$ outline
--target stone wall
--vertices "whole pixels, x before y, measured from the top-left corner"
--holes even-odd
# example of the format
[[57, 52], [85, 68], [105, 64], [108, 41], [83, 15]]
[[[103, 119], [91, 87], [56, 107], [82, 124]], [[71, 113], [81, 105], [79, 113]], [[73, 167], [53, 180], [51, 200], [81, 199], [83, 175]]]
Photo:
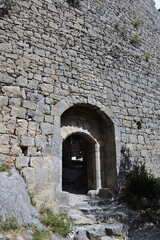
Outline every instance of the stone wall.
[[121, 0], [83, 0], [75, 1], [74, 7], [69, 5], [66, 0], [32, 0], [28, 1], [20, 0], [14, 0], [10, 7], [9, 14], [1, 17], [0, 22], [0, 110], [0, 162], [7, 162], [17, 167], [25, 178], [29, 188], [34, 194], [38, 208], [44, 204], [54, 207], [58, 203], [65, 201], [65, 194], [61, 192], [61, 148], [62, 140], [60, 136], [60, 126], [61, 116], [64, 111], [76, 104], [82, 104], [99, 112], [109, 117], [114, 124], [117, 168], [117, 172], [122, 161], [121, 150], [124, 146], [129, 150], [130, 160], [145, 162], [147, 168], [151, 170], [156, 176], [160, 176], [160, 109], [159, 105], [160, 99], [160, 73], [159, 69], [160, 59], [160, 47], [159, 43], [160, 29], [160, 16], [152, 0], [131, 0], [127, 1]]

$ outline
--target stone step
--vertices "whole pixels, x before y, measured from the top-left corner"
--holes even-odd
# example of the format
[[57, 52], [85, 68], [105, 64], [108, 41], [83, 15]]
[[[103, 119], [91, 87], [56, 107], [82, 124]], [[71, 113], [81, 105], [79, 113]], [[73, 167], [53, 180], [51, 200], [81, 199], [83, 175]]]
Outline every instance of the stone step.
[[88, 202], [88, 204], [91, 206], [106, 206], [112, 203], [114, 201], [107, 199], [103, 199], [99, 198], [97, 199], [91, 200], [91, 198]]
[[120, 237], [124, 239], [127, 235], [128, 237], [128, 232], [129, 228], [128, 225], [120, 223], [121, 222], [114, 222], [116, 223], [106, 224], [95, 224], [91, 226], [81, 226], [78, 228], [77, 229], [75, 237], [75, 240], [83, 240], [89, 239], [91, 240], [100, 239], [103, 237], [107, 237], [107, 235], [109, 240], [111, 236], [113, 240], [114, 239], [116, 239], [112, 237]]
[[109, 199], [105, 199], [95, 196], [97, 197], [91, 197], [85, 199], [79, 203], [75, 203], [76, 208], [75, 210], [71, 208], [70, 213], [71, 211], [71, 216], [74, 221], [76, 225], [76, 232], [74, 240], [121, 240], [119, 239], [127, 240], [131, 240], [130, 235], [136, 230], [141, 229], [145, 229], [146, 219], [150, 222], [150, 221], [156, 224], [160, 223], [159, 222], [159, 217], [149, 214], [147, 216], [139, 213], [135, 214], [135, 212], [128, 208], [125, 203], [118, 204], [118, 202], [114, 202]]
[[120, 214], [116, 213], [108, 212], [104, 212], [102, 213], [90, 214], [86, 215], [85, 213], [85, 216], [90, 218], [96, 221], [97, 222], [107, 222], [120, 221], [125, 222], [125, 221], [127, 217], [128, 216], [123, 216], [125, 215], [118, 213]]
[[82, 209], [85, 208], [83, 209], [90, 207], [90, 204], [89, 206], [88, 202], [79, 202], [71, 206], [72, 208], [77, 209]]
[[91, 207], [87, 207], [89, 208], [81, 208], [78, 210], [82, 212], [86, 215], [91, 214], [97, 215], [98, 214], [103, 214], [101, 215], [105, 214], [109, 214], [109, 215], [111, 214], [116, 215], [114, 214], [123, 215], [125, 217], [127, 214], [126, 213], [122, 211], [118, 211], [118, 209], [113, 209], [106, 207], [100, 208], [102, 207], [93, 207], [95, 208]]

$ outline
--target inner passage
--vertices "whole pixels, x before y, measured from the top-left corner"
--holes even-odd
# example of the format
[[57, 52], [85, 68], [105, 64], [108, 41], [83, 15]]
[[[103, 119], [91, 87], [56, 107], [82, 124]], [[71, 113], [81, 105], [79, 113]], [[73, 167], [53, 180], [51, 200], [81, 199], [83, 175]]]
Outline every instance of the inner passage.
[[83, 194], [87, 193], [88, 189], [88, 170], [87, 172], [89, 159], [90, 159], [92, 154], [91, 151], [92, 147], [90, 142], [82, 136], [80, 135], [75, 135], [75, 134], [70, 136], [63, 141], [62, 167], [63, 168], [62, 175], [62, 190], [65, 191], [72, 193], [79, 194]]

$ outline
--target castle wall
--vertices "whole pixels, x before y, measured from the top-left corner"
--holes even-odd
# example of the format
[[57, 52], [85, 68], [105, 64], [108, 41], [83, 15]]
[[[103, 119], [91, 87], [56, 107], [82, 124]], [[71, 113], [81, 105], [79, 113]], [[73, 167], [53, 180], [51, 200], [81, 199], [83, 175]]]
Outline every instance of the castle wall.
[[105, 115], [114, 123], [117, 167], [117, 173], [123, 159], [121, 149], [125, 146], [129, 151], [129, 157], [131, 161], [145, 162], [147, 169], [151, 170], [156, 176], [160, 176], [160, 73], [159, 69], [160, 59], [160, 47], [159, 43], [160, 29], [160, 16], [152, 0], [131, 0], [127, 1], [119, 0], [112, 1], [108, 0], [83, 0], [74, 6], [69, 6], [66, 0], [32, 0], [28, 1], [16, 0], [9, 11], [9, 15], [4, 15], [0, 20], [0, 117], [0, 163], [6, 162], [16, 166], [24, 176], [30, 191], [34, 193], [38, 208], [44, 204], [54, 207], [58, 203], [65, 201], [65, 194], [58, 195], [61, 190], [61, 148], [60, 123], [63, 112], [75, 104], [86, 104], [92, 106]]

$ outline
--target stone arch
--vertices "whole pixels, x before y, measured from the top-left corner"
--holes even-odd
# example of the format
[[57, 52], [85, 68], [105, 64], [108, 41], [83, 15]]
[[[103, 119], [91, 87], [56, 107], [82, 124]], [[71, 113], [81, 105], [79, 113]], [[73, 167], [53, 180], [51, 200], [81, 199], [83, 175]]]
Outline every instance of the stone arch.
[[[116, 162], [117, 155], [116, 152], [116, 142], [117, 140], [115, 134], [117, 128], [120, 124], [111, 110], [103, 105], [99, 101], [95, 101], [95, 99], [89, 98], [77, 97], [79, 96], [73, 97], [73, 96], [62, 100], [52, 107], [53, 112], [55, 117], [54, 122], [54, 135], [52, 139], [53, 146], [54, 150], [54, 163], [56, 168], [58, 179], [56, 187], [57, 196], [61, 195], [65, 196], [64, 192], [60, 193], [62, 190], [62, 144], [65, 138], [72, 134], [77, 134], [81, 133], [85, 134], [90, 137], [96, 142], [97, 140], [97, 148], [99, 147], [99, 151], [96, 153], [99, 154], [100, 162], [102, 171], [101, 172], [101, 178], [103, 178], [99, 186], [101, 187], [109, 187], [114, 188], [117, 183], [116, 175], [117, 177]], [[61, 121], [62, 117], [70, 108], [74, 107], [82, 107], [96, 113], [96, 115], [100, 117], [104, 124], [106, 123], [107, 128], [111, 127], [109, 130], [112, 136], [112, 144], [108, 145], [103, 142], [109, 141], [109, 134], [106, 135], [104, 141], [98, 140], [90, 133], [85, 129], [79, 129], [75, 126], [70, 127], [70, 132], [65, 133], [61, 131], [63, 127], [61, 126], [62, 122]], [[109, 150], [104, 158], [108, 160], [107, 168], [108, 172], [106, 176], [105, 170], [105, 166], [103, 166], [103, 162], [102, 157], [105, 145]], [[60, 201], [62, 198], [60, 196]], [[113, 145], [113, 148], [110, 146]], [[108, 121], [108, 126], [107, 124]], [[102, 182], [102, 186], [101, 185]]]
[[120, 125], [120, 123], [116, 116], [115, 115], [110, 108], [110, 107], [104, 105], [99, 101], [94, 98], [90, 97], [85, 97], [73, 96], [71, 97], [69, 96], [64, 99], [60, 100], [56, 105], [52, 107], [52, 111], [54, 112], [55, 116], [59, 118], [66, 110], [75, 105], [82, 104], [88, 106], [97, 110], [109, 117], [113, 123], [114, 123], [115, 127]]
[[[65, 111], [61, 116], [61, 133], [62, 141], [68, 136], [77, 132], [83, 134], [89, 138], [94, 140], [95, 144], [94, 149], [95, 154], [94, 155], [94, 160], [92, 160], [93, 165], [93, 169], [94, 169], [96, 173], [96, 177], [95, 181], [96, 183], [94, 188], [108, 187], [112, 187], [115, 185], [116, 177], [116, 165], [115, 142], [114, 129], [114, 125], [110, 118], [89, 105], [83, 104], [76, 104]], [[112, 172], [112, 177], [111, 175]]]

